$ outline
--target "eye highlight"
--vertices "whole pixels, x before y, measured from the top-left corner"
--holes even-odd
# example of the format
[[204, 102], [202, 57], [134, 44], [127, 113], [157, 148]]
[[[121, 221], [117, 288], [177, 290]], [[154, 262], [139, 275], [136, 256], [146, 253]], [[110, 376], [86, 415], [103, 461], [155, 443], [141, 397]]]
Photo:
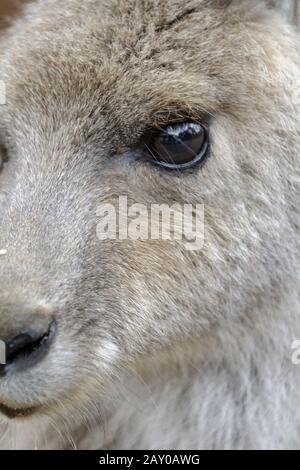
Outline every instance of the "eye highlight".
[[208, 152], [209, 142], [208, 133], [204, 126], [198, 124], [186, 122], [187, 123], [176, 124], [155, 132], [150, 141], [146, 147], [151, 158], [152, 163], [168, 169], [181, 170], [192, 168], [204, 160]]

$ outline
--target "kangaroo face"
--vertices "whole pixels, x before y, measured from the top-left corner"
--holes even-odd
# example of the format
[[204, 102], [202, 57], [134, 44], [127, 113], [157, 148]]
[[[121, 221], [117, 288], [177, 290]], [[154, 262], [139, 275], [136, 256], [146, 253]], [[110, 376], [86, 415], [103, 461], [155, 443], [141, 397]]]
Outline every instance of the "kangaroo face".
[[[284, 293], [297, 268], [299, 253], [298, 227], [300, 126], [299, 101], [299, 54], [292, 29], [275, 13], [268, 10], [263, 2], [175, 1], [64, 1], [45, 1], [29, 8], [27, 16], [19, 21], [3, 41], [0, 63], [1, 78], [6, 86], [6, 104], [0, 109], [1, 163], [0, 186], [0, 338], [8, 344], [7, 364], [0, 369], [0, 411], [11, 418], [64, 411], [62, 407], [87, 406], [92, 397], [105, 393], [106, 382], [113, 380], [118, 371], [145, 356], [194, 338], [200, 338], [214, 329], [241, 321], [255, 309], [273, 308]], [[189, 250], [185, 240], [99, 239], [99, 207], [110, 204], [118, 209], [119, 197], [126, 197], [128, 205], [141, 204], [148, 208], [153, 204], [204, 205], [204, 245], [198, 250]], [[172, 163], [178, 156], [173, 134], [186, 137], [188, 129], [188, 147], [195, 145], [195, 155], [208, 144], [200, 162], [181, 168], [181, 163], [193, 163], [186, 153], [172, 169], [153, 161], [153, 148], [160, 163]]]

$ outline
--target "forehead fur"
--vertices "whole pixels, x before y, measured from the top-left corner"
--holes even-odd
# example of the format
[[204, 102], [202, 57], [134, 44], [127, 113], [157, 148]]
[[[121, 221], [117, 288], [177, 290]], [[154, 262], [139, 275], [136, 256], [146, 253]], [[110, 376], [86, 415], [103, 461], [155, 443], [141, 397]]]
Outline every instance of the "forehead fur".
[[[263, 2], [254, 1], [249, 10], [249, 2], [206, 0], [191, 0], [187, 2], [172, 0], [161, 2], [157, 0], [125, 0], [101, 1], [87, 0], [80, 5], [70, 0], [65, 1], [65, 8], [61, 10], [59, 1], [54, 0], [30, 6], [26, 19], [15, 26], [6, 41], [0, 64], [4, 78], [8, 84], [8, 95], [13, 114], [17, 108], [20, 119], [20, 107], [26, 117], [26, 110], [33, 108], [43, 116], [51, 116], [60, 121], [76, 120], [78, 115], [87, 119], [105, 116], [107, 130], [117, 124], [119, 129], [125, 128], [124, 136], [130, 134], [128, 127], [132, 126], [137, 134], [145, 128], [187, 115], [196, 119], [224, 111], [237, 115], [258, 104], [252, 101], [253, 92], [258, 96], [257, 103], [263, 103], [263, 80], [267, 80], [270, 88], [270, 73], [276, 64], [276, 55], [280, 57], [280, 41], [285, 41], [282, 30], [276, 31], [276, 17], [265, 9]], [[57, 101], [61, 105], [57, 117]]]

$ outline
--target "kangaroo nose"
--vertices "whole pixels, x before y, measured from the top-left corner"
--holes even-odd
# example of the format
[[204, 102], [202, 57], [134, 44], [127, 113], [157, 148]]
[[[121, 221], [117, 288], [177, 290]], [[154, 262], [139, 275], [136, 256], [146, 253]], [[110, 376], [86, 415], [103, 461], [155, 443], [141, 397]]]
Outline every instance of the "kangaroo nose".
[[48, 351], [56, 333], [56, 324], [53, 319], [46, 327], [42, 325], [38, 326], [28, 326], [27, 329], [23, 328], [9, 337], [6, 335], [4, 342], [6, 346], [6, 355], [5, 364], [0, 366], [0, 377], [19, 371], [23, 371], [34, 366], [44, 358]]

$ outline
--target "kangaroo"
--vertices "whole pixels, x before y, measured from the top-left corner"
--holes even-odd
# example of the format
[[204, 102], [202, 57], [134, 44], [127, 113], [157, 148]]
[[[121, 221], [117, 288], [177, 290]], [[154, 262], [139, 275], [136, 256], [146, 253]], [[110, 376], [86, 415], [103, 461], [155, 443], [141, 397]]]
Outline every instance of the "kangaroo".
[[[0, 107], [0, 339], [6, 347], [6, 358], [0, 366], [0, 449], [300, 449], [300, 368], [299, 364], [300, 316], [299, 263], [300, 190], [300, 90], [299, 1], [229, 0], [42, 0], [25, 5], [23, 12], [1, 36], [0, 75], [5, 102]], [[114, 238], [98, 229], [109, 220], [100, 208], [118, 208], [121, 197], [130, 206], [174, 205], [203, 207], [203, 244], [191, 250], [185, 238], [120, 237], [120, 222]], [[140, 212], [140, 223], [148, 217]]]

